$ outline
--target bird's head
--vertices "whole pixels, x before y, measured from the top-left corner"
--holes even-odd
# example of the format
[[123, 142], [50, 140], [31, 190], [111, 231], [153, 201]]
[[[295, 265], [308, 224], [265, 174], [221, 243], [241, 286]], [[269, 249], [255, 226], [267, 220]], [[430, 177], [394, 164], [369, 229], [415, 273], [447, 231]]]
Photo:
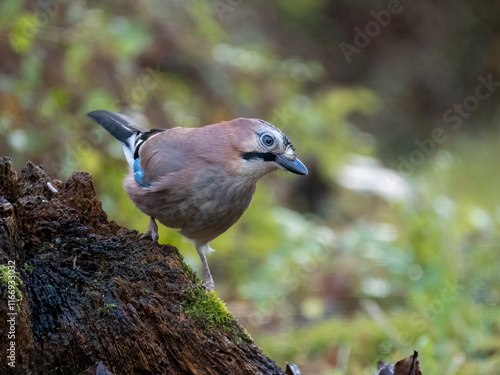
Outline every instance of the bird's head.
[[279, 170], [287, 170], [293, 173], [301, 175], [307, 175], [308, 171], [304, 164], [295, 156], [294, 148], [286, 135], [276, 127], [265, 121], [257, 119], [244, 119], [245, 124], [247, 129], [244, 141], [240, 143], [240, 155], [241, 159], [240, 164], [240, 170], [245, 173], [259, 178], [266, 174]]

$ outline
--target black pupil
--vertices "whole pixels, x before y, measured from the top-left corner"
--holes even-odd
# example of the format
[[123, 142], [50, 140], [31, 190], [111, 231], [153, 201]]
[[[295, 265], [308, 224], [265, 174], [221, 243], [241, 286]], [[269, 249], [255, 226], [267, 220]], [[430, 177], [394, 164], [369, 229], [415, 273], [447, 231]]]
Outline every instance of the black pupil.
[[271, 146], [273, 143], [273, 138], [271, 136], [267, 135], [266, 136], [265, 135], [263, 139], [264, 143], [268, 146]]

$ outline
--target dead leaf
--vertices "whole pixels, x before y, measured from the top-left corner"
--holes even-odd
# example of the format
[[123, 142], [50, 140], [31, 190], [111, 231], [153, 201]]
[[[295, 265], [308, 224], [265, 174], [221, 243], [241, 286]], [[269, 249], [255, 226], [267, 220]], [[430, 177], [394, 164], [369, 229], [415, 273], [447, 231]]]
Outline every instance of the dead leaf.
[[378, 361], [377, 371], [374, 375], [422, 375], [419, 366], [418, 356], [418, 352], [414, 350], [414, 354], [396, 363], [395, 365], [386, 363], [382, 361]]

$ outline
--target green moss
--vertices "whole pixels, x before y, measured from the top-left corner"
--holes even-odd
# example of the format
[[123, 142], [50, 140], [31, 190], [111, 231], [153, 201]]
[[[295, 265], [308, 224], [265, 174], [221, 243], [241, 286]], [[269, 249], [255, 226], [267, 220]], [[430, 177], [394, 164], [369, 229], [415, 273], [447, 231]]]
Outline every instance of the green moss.
[[238, 322], [230, 312], [224, 302], [220, 299], [215, 291], [208, 292], [201, 287], [194, 287], [185, 289], [185, 299], [181, 304], [181, 311], [202, 325], [207, 331], [212, 332], [216, 330], [223, 330], [224, 332], [232, 334], [237, 345], [241, 344], [242, 340], [251, 340], [246, 331], [242, 331], [238, 325]]
[[114, 303], [106, 303], [104, 306], [99, 308], [98, 311], [99, 316], [103, 317], [109, 315], [110, 311], [118, 306]]
[[215, 291], [208, 292], [200, 287], [195, 287], [191, 288], [187, 288], [185, 292], [186, 299], [181, 304], [181, 311], [190, 316], [203, 325], [207, 330], [212, 331], [218, 328], [221, 328], [228, 332], [231, 325], [236, 323], [236, 319], [232, 315]]
[[202, 282], [198, 277], [194, 270], [187, 264], [182, 260], [181, 259], [182, 269], [183, 271], [193, 283], [202, 285], [201, 284]]
[[[9, 281], [9, 275], [12, 276], [12, 272], [9, 273], [9, 269], [8, 267], [4, 265], [0, 265], [0, 286], [5, 289], [4, 290], [4, 294], [5, 298], [7, 296]], [[21, 279], [20, 280], [19, 275], [16, 271], [13, 275], [14, 275], [14, 280], [15, 284], [14, 285], [16, 296], [16, 302], [18, 302], [22, 301], [22, 293], [19, 288], [23, 283]]]
[[25, 271], [26, 271], [30, 274], [32, 274], [34, 269], [34, 266], [31, 265], [27, 263], [24, 263], [24, 267]]
[[43, 242], [41, 250], [41, 253], [47, 253], [52, 250], [54, 246], [49, 242]]
[[179, 252], [177, 248], [174, 247], [175, 251], [175, 252], [178, 256], [181, 263], [181, 266], [183, 271], [193, 283], [200, 285], [202, 284], [202, 282], [198, 277], [195, 271], [189, 265], [185, 263], [183, 255]]

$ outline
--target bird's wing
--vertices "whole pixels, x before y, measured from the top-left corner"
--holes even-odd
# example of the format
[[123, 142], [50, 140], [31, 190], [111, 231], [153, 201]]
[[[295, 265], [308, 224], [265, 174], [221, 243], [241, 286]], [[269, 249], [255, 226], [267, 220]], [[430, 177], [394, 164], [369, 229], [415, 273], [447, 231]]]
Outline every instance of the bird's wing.
[[191, 136], [195, 129], [179, 128], [172, 128], [160, 133], [155, 134], [148, 138], [142, 145], [139, 151], [140, 167], [144, 172], [143, 181], [148, 184], [162, 179], [166, 176], [182, 170], [189, 166], [192, 161], [195, 151], [195, 143]]
[[144, 141], [139, 151], [140, 167], [144, 173], [143, 181], [148, 184], [168, 176], [175, 178], [179, 176], [184, 179], [192, 178], [201, 171], [209, 169], [230, 172], [235, 162], [239, 160], [241, 147], [249, 148], [248, 143], [253, 144], [253, 128], [244, 123], [240, 124], [232, 122], [224, 122], [197, 128], [172, 128], [151, 136]]

